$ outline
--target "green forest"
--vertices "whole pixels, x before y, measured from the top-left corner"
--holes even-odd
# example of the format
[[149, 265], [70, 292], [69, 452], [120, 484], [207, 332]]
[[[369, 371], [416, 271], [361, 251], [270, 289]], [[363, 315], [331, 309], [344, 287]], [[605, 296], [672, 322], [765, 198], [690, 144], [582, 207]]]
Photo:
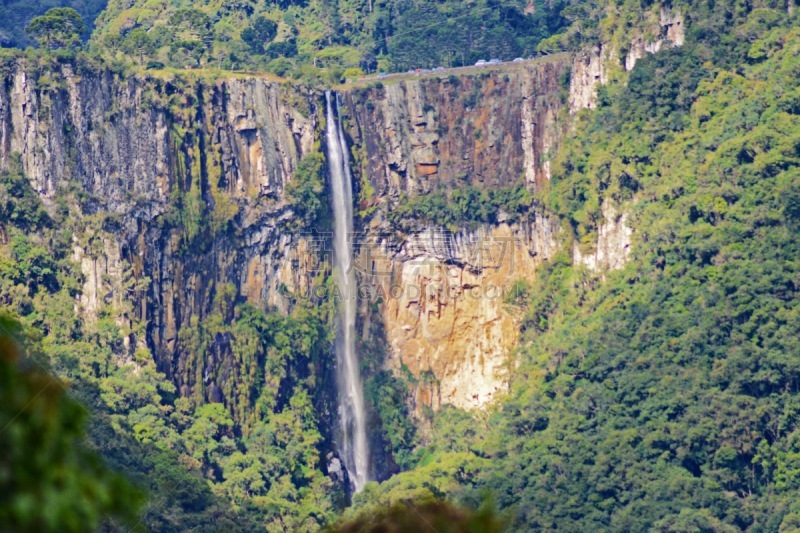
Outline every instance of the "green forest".
[[198, 5], [188, 2], [136, 2], [132, 4], [112, 0], [99, 19], [91, 42], [108, 54], [141, 50], [141, 59], [176, 67], [220, 67], [228, 69], [265, 69], [276, 74], [312, 79], [320, 70], [333, 72], [335, 76], [355, 76], [369, 73], [472, 64], [478, 59], [498, 58], [508, 60], [518, 56], [534, 54], [540, 41], [564, 27], [567, 21], [560, 14], [563, 5], [558, 2], [495, 1], [489, 0], [431, 2], [412, 0], [281, 0], [273, 2], [214, 1]]
[[[418, 518], [442, 531], [545, 531], [800, 532], [800, 19], [791, 2], [690, 0], [677, 5], [686, 15], [686, 43], [641, 58], [629, 74], [618, 68], [598, 93], [597, 108], [578, 112], [552, 161], [552, 179], [534, 192], [522, 185], [489, 190], [472, 186], [400, 199], [388, 222], [403, 232], [420, 222], [454, 229], [496, 223], [501, 209], [513, 222], [542, 211], [560, 222], [560, 253], [540, 266], [533, 279], [520, 279], [504, 304], [520, 318], [521, 340], [508, 394], [483, 412], [446, 407], [431, 416], [423, 433], [407, 410], [407, 380], [382, 369], [379, 346], [365, 350], [366, 396], [391, 477], [350, 495], [327, 474], [328, 428], [334, 409], [325, 384], [331, 381], [335, 307], [326, 301], [303, 301], [288, 312], [246, 304], [230, 286], [217, 289], [211, 315], [183, 327], [177, 341], [188, 357], [180, 371], [203, 379], [204, 358], [224, 341], [233, 358], [215, 371], [236, 373], [238, 380], [220, 380], [226, 404], [186, 394], [154, 363], [143, 320], [120, 323], [116, 301], [99, 310], [97, 321], [86, 321], [75, 311], [83, 280], [72, 254], [74, 239], [98, 256], [118, 221], [104, 212], [78, 216], [88, 199], [77, 180], [44, 203], [31, 185], [18, 156], [11, 155], [0, 174], [0, 450], [0, 531], [268, 531], [361, 530], [381, 520], [414, 529], [403, 505], [419, 503]], [[3, 46], [41, 46], [29, 56], [69, 62], [77, 53], [133, 76], [143, 69], [261, 70], [314, 86], [377, 71], [398, 71], [566, 50], [576, 53], [600, 41], [621, 47], [652, 4], [646, 1], [463, 2], [313, 0], [174, 2], [111, 0], [108, 6], [78, 5], [80, 25], [70, 12], [4, 4]], [[623, 269], [598, 276], [572, 261], [572, 245], [585, 250], [595, 241], [608, 203], [630, 214], [631, 256]], [[289, 233], [325, 220], [325, 160], [316, 153], [301, 161], [287, 195], [298, 216], [283, 229]], [[176, 229], [183, 247], [204, 246], [205, 235], [232, 231], [188, 193], [175, 195], [161, 223]], [[145, 291], [150, 279], [125, 272], [125, 292]]]
[[[489, 0], [429, 2], [422, 0], [284, 0], [261, 2], [246, 0], [217, 0], [206, 2], [140, 0], [133, 2], [112, 0], [106, 4], [61, 4], [69, 8], [74, 7], [88, 25], [76, 33], [86, 42], [83, 46], [92, 53], [109, 61], [149, 69], [211, 69], [260, 71], [310, 82], [327, 83], [383, 72], [405, 71], [409, 69], [471, 65], [479, 59], [510, 59], [537, 54], [538, 43], [566, 27], [569, 21], [561, 14], [564, 3], [527, 0]], [[5, 37], [4, 45], [22, 47], [36, 43], [37, 37], [26, 26], [35, 16], [44, 17], [46, 6], [13, 3], [3, 8], [9, 15], [0, 21], [0, 38]], [[41, 43], [45, 48], [66, 49], [65, 43]]]

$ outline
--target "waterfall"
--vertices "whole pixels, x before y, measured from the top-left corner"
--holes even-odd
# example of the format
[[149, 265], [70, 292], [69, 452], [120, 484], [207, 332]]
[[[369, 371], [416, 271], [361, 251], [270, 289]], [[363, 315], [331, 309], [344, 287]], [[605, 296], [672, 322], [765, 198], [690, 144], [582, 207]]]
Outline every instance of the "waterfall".
[[352, 177], [349, 165], [347, 146], [338, 112], [338, 96], [328, 90], [326, 94], [327, 108], [326, 133], [334, 217], [334, 271], [337, 295], [341, 296], [336, 340], [337, 376], [341, 432], [340, 453], [356, 492], [360, 491], [368, 479], [369, 454], [366, 433], [366, 418], [359, 364], [355, 346], [355, 328], [357, 288], [354, 273], [351, 267], [352, 253], [353, 208]]

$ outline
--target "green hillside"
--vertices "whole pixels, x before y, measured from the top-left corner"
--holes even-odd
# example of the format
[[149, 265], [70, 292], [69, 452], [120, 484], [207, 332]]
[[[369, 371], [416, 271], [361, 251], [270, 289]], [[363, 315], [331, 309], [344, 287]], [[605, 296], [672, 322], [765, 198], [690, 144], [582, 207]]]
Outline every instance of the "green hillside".
[[321, 69], [333, 70], [338, 77], [348, 69], [350, 74], [472, 64], [478, 59], [499, 58], [509, 60], [517, 56], [533, 54], [539, 42], [564, 27], [567, 21], [560, 13], [563, 4], [559, 2], [512, 0], [503, 1], [487, 0], [429, 2], [421, 0], [284, 0], [265, 2], [242, 0], [214, 0], [202, 3], [141, 0], [132, 3], [112, 0], [98, 21], [93, 40], [95, 46], [118, 57], [127, 54], [143, 62], [178, 67], [216, 66], [228, 69], [265, 69], [280, 75], [313, 76]]
[[570, 238], [587, 241], [596, 232], [602, 203], [607, 200], [631, 211], [633, 232], [632, 261], [621, 271], [598, 280], [563, 254], [541, 268], [536, 282], [520, 285], [520, 294], [508, 304], [525, 310], [524, 345], [510, 396], [487, 417], [474, 419], [452, 410], [436, 423], [434, 443], [421, 451], [419, 467], [357, 496], [357, 504], [365, 508], [413, 495], [435, 496], [440, 490], [473, 503], [488, 492], [519, 528], [580, 531], [795, 531], [800, 524], [799, 418], [800, 324], [800, 36], [797, 21], [778, 9], [741, 10], [734, 19], [699, 19], [685, 47], [661, 52], [639, 62], [625, 85], [611, 85], [601, 91], [599, 110], [583, 113], [559, 155], [551, 185], [540, 194], [541, 203], [564, 220]]
[[86, 24], [86, 30], [82, 38], [88, 39], [93, 27], [93, 22], [106, 6], [106, 0], [82, 0], [60, 1], [55, 2], [36, 0], [11, 0], [0, 4], [0, 47], [11, 47], [24, 48], [28, 46], [35, 46], [35, 40], [29, 38], [25, 32], [25, 27], [34, 17], [42, 15], [49, 9], [56, 7], [68, 7], [73, 8], [80, 13]]

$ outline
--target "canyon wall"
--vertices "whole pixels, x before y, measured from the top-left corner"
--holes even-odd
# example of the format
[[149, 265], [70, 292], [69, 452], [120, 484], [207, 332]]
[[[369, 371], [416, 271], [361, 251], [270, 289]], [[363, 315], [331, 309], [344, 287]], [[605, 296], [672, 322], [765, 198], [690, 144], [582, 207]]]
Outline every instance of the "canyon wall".
[[[445, 403], [467, 409], [482, 407], [504, 392], [514, 363], [510, 355], [519, 338], [518, 316], [510, 311], [505, 300], [515, 289], [515, 281], [534, 277], [536, 267], [555, 253], [557, 227], [546, 217], [535, 216], [520, 222], [481, 226], [454, 232], [435, 227], [425, 228], [407, 235], [368, 233], [362, 243], [357, 260], [360, 283], [365, 299], [361, 315], [368, 319], [380, 321], [380, 332], [386, 340], [386, 365], [398, 375], [406, 377], [412, 388], [412, 412], [421, 417], [426, 409], [439, 410]], [[361, 335], [367, 342], [375, 330], [366, 324]], [[371, 317], [368, 303], [374, 304], [375, 314]]]
[[497, 187], [525, 180], [531, 187], [549, 178], [549, 158], [553, 156], [561, 132], [563, 117], [558, 117], [563, 105], [560, 85], [568, 67], [564, 60], [514, 63], [490, 70], [459, 71], [459, 75], [426, 75], [420, 78], [346, 91], [344, 95], [345, 110], [356, 166], [375, 191], [376, 202], [392, 205], [401, 194], [412, 195], [466, 185]]
[[[73, 208], [74, 258], [83, 273], [83, 289], [76, 302], [80, 314], [91, 323], [104, 308], [115, 315], [119, 324], [146, 323], [146, 333], [125, 338], [127, 347], [149, 346], [160, 369], [172, 377], [182, 394], [223, 401], [215, 376], [236, 375], [232, 362], [212, 353], [190, 365], [183, 356], [180, 337], [190, 324], [200, 322], [211, 312], [215, 296], [233, 287], [234, 296], [264, 306], [287, 307], [278, 287], [294, 289], [310, 282], [310, 269], [293, 269], [286, 250], [306, 248], [285, 225], [294, 218], [283, 192], [303, 156], [311, 152], [315, 139], [314, 98], [288, 87], [263, 79], [231, 79], [214, 83], [188, 78], [123, 78], [103, 68], [62, 65], [42, 69], [22, 61], [5, 78], [0, 97], [0, 148], [4, 166], [17, 154], [34, 190], [51, 206], [59, 193], [78, 190]], [[316, 261], [314, 254], [300, 254], [307, 261]]]
[[[495, 224], [444, 228], [404, 220], [404, 231], [388, 222], [391, 211], [414, 196], [473, 186], [490, 191], [521, 184], [531, 190], [550, 178], [550, 161], [564, 129], [564, 92], [562, 85], [568, 66], [565, 61], [547, 60], [452, 76], [426, 75], [420, 78], [344, 92], [346, 122], [351, 140], [355, 176], [361, 184], [362, 238], [359, 260], [361, 283], [376, 304], [387, 346], [386, 365], [412, 382], [413, 411], [420, 417], [426, 407], [436, 410], [446, 403], [467, 409], [483, 406], [505, 390], [512, 360], [508, 357], [517, 343], [519, 327], [503, 299], [518, 279], [531, 279], [537, 266], [555, 252], [557, 227], [540, 213], [511, 221], [502, 212]], [[366, 304], [361, 315], [369, 315]]]
[[[18, 158], [32, 185], [48, 205], [66, 190], [76, 194], [73, 258], [83, 273], [83, 289], [75, 305], [88, 322], [109, 310], [121, 325], [145, 324], [144, 333], [131, 333], [125, 340], [129, 357], [137, 347], [149, 347], [160, 369], [171, 377], [182, 395], [228, 403], [221, 381], [234, 379], [239, 371], [225, 338], [214, 339], [213, 348], [195, 358], [187, 344], [191, 329], [216, 310], [232, 318], [230, 307], [214, 303], [221, 298], [286, 311], [292, 307], [292, 294], [310, 294], [316, 276], [330, 270], [322, 243], [330, 222], [314, 228], [301, 227], [286, 190], [304, 156], [320, 153], [322, 93], [256, 77], [208, 80], [188, 74], [159, 77], [121, 76], [101, 67], [69, 64], [41, 68], [22, 60], [6, 74], [0, 96], [0, 156], [5, 166]], [[568, 61], [553, 58], [438, 76], [434, 74], [342, 90], [343, 112], [358, 198], [357, 276], [368, 295], [361, 304], [360, 325], [366, 343], [376, 330], [385, 346], [384, 367], [409, 378], [414, 413], [451, 404], [464, 408], [481, 407], [504, 391], [519, 328], [503, 299], [516, 280], [532, 278], [535, 267], [555, 253], [558, 226], [536, 211], [515, 217], [501, 210], [494, 222], [441, 228], [415, 221], [391, 222], [393, 211], [415, 196], [473, 186], [486, 191], [521, 186], [531, 191], [550, 178], [550, 160], [566, 128]], [[617, 213], [608, 244], [590, 266], [615, 267], [622, 262], [610, 247], [626, 236], [623, 217]]]

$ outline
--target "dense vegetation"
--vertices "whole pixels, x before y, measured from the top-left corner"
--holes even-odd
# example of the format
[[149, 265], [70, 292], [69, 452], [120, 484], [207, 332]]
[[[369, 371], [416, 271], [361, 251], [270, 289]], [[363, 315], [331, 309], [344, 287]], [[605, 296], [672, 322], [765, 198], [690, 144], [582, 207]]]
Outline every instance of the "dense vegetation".
[[83, 406], [67, 395], [64, 385], [42, 368], [46, 363], [37, 351], [36, 339], [24, 339], [18, 324], [5, 316], [0, 316], [0, 445], [3, 451], [0, 464], [0, 522], [5, 531], [64, 531], [77, 532], [97, 527], [103, 519], [111, 517], [128, 527], [135, 525], [141, 496], [120, 474], [109, 471], [95, 452], [88, 449], [82, 441], [87, 414]]
[[773, 9], [741, 9], [734, 17], [724, 14], [702, 18], [684, 48], [665, 51], [640, 61], [625, 85], [611, 85], [602, 91], [599, 110], [583, 114], [559, 156], [551, 185], [539, 194], [542, 204], [559, 216], [582, 247], [595, 239], [604, 201], [621, 205], [631, 213], [635, 241], [629, 266], [600, 280], [562, 254], [542, 267], [535, 282], [522, 283], [509, 304], [525, 312], [524, 344], [510, 395], [486, 420], [448, 410], [440, 417], [428, 455], [420, 449], [421, 465], [377, 487], [368, 487], [356, 502], [366, 508], [413, 494], [431, 496], [443, 491], [473, 502], [487, 489], [519, 528], [580, 530], [737, 531], [794, 531], [800, 523], [798, 456], [798, 362], [800, 358], [800, 125], [800, 36], [796, 19]]
[[[191, 2], [111, 1], [77, 3], [59, 2], [60, 6], [77, 8], [90, 32], [98, 22], [90, 47], [94, 53], [123, 62], [149, 67], [248, 69], [266, 70], [281, 76], [299, 77], [309, 81], [336, 81], [382, 70], [400, 71], [415, 68], [469, 65], [482, 58], [510, 59], [535, 54], [539, 42], [565, 28], [568, 21], [561, 13], [565, 5], [562, 1], [488, 0], [429, 2], [422, 0], [280, 0], [260, 3], [247, 0], [216, 0], [199, 5]], [[46, 8], [36, 3], [23, 7], [18, 3], [3, 7], [7, 15], [0, 24], [2, 46], [23, 46], [35, 43], [38, 37], [22, 31], [34, 17], [43, 15]]]
[[99, 20], [94, 42], [106, 51], [115, 50], [121, 53], [142, 52], [142, 58], [177, 67], [219, 66], [230, 69], [253, 68], [266, 69], [280, 75], [316, 76], [320, 69], [326, 69], [335, 76], [354, 76], [375, 71], [472, 64], [476, 59], [496, 57], [506, 59], [534, 53], [540, 40], [558, 31], [567, 21], [559, 15], [562, 6], [560, 2], [514, 0], [501, 2], [488, 0], [429, 2], [421, 0], [282, 0], [266, 2], [216, 0], [199, 5], [188, 2], [157, 3], [140, 1], [132, 3], [112, 0]]
[[522, 184], [491, 189], [469, 186], [446, 191], [436, 191], [423, 195], [416, 195], [411, 197], [403, 196], [389, 214], [389, 220], [397, 227], [408, 230], [417, 228], [420, 222], [447, 228], [453, 232], [465, 227], [472, 229], [480, 224], [495, 224], [501, 221], [508, 222], [515, 222], [530, 212], [534, 202], [533, 194]]
[[334, 530], [339, 533], [359, 533], [365, 531], [417, 531], [429, 529], [441, 533], [461, 533], [466, 532], [495, 533], [503, 530], [503, 523], [495, 517], [491, 508], [487, 506], [474, 513], [454, 506], [445, 502], [430, 502], [417, 505], [413, 504], [397, 505], [369, 517], [363, 517], [340, 525]]

